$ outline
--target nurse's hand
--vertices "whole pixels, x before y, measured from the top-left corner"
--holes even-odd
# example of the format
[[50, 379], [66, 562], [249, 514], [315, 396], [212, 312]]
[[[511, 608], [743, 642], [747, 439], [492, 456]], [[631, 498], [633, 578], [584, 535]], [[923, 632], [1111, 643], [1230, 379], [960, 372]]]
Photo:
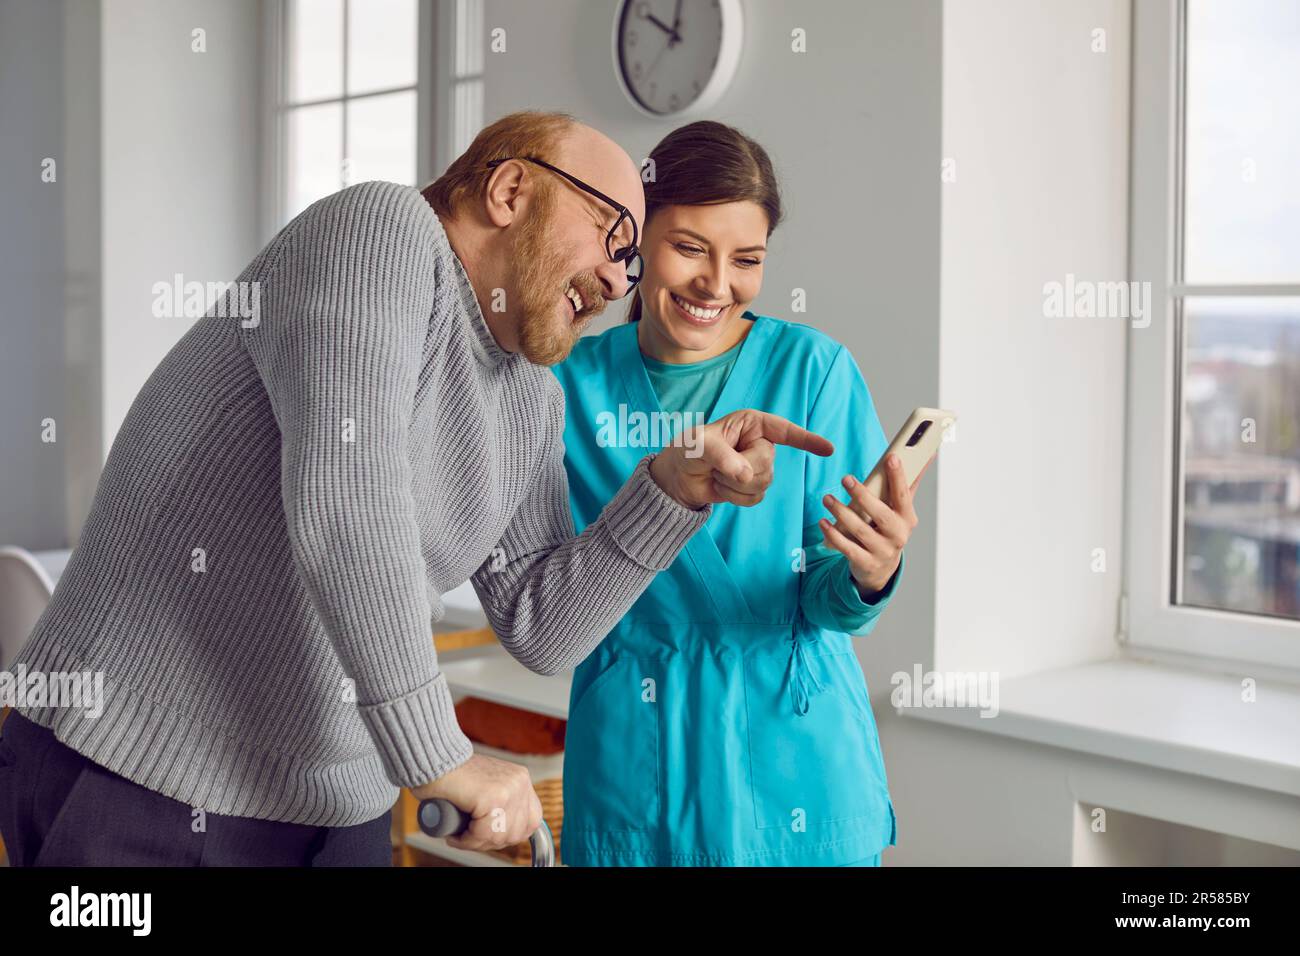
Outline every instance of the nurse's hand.
[[896, 455], [891, 454], [887, 461], [888, 503], [868, 492], [865, 486], [850, 474], [842, 481], [851, 496], [848, 506], [832, 495], [825, 495], [823, 502], [836, 519], [834, 523], [824, 518], [819, 521], [825, 544], [847, 557], [852, 575], [864, 597], [869, 598], [885, 588], [898, 568], [903, 550], [919, 521], [913, 507], [913, 496], [929, 464], [925, 466], [910, 487], [906, 485], [901, 464]]
[[671, 444], [658, 453], [650, 464], [651, 478], [669, 495], [686, 507], [697, 509], [707, 504], [727, 502], [749, 507], [761, 501], [772, 480], [776, 444], [787, 445], [824, 457], [833, 453], [834, 447], [829, 441], [781, 417], [752, 409], [742, 409], [685, 433], [681, 441]]

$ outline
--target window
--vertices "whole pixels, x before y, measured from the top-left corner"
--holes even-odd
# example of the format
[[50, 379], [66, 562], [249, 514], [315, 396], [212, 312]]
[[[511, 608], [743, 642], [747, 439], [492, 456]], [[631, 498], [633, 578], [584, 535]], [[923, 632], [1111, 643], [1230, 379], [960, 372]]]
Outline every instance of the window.
[[484, 21], [483, 0], [455, 0], [454, 22], [455, 40], [453, 57], [455, 66], [452, 81], [452, 128], [451, 132], [452, 152], [450, 159], [463, 153], [483, 127], [484, 105]]
[[415, 185], [423, 171], [420, 156], [423, 141], [422, 116], [431, 104], [422, 105], [421, 50], [428, 49], [429, 11], [417, 0], [286, 0], [281, 4], [274, 140], [277, 144], [274, 205], [279, 228], [317, 199], [356, 182], [379, 179]]
[[[1182, 473], [1181, 570], [1175, 577], [1174, 599], [1183, 604], [1300, 618], [1300, 580], [1296, 561], [1300, 540], [1300, 298], [1272, 295], [1266, 286], [1300, 282], [1300, 116], [1296, 103], [1300, 82], [1300, 6], [1290, 0], [1242, 0], [1229, 4], [1192, 0], [1187, 6], [1186, 33], [1182, 281], [1176, 288], [1182, 318]], [[1214, 287], [1239, 295], [1214, 295]]]
[[1127, 634], [1132, 644], [1286, 668], [1300, 668], [1300, 177], [1300, 5], [1291, 0], [1168, 0], [1135, 6], [1131, 278], [1150, 281], [1158, 306], [1150, 327], [1131, 329], [1127, 587], [1132, 608]]

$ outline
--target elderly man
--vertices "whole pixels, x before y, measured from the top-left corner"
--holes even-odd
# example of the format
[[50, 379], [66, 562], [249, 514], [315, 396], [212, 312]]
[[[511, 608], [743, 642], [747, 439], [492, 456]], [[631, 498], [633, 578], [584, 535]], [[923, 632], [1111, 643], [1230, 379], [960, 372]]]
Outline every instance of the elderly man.
[[458, 722], [430, 637], [442, 593], [470, 579], [503, 646], [530, 670], [550, 675], [580, 663], [721, 502], [754, 504], [771, 481], [774, 441], [828, 455], [830, 444], [779, 418], [744, 410], [706, 426], [692, 440], [644, 457], [597, 521], [575, 538], [563, 463], [564, 395], [547, 366], [564, 359], [587, 321], [629, 290], [644, 199], [637, 167], [614, 142], [562, 114], [522, 113], [491, 124], [437, 182], [422, 191], [382, 181], [351, 186], [315, 203], [283, 229], [238, 278], [256, 288], [257, 316], [240, 318], [215, 308], [184, 335], [146, 382], [114, 441], [78, 548], [16, 666], [32, 672], [102, 671], [106, 696], [97, 720], [55, 706], [19, 706], [6, 722], [0, 753], [0, 826], [17, 864], [387, 864], [389, 817], [399, 786], [451, 800], [474, 817], [459, 845], [486, 849], [522, 841], [540, 823], [541, 809], [525, 769], [474, 753]]

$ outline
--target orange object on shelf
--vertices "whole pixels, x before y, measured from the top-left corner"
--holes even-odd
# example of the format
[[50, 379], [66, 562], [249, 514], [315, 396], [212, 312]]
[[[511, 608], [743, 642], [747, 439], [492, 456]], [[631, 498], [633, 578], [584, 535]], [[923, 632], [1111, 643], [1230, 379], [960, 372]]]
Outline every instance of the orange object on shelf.
[[566, 720], [543, 715], [471, 696], [464, 698], [455, 705], [456, 718], [467, 738], [495, 748], [517, 754], [548, 755], [560, 753], [564, 748]]

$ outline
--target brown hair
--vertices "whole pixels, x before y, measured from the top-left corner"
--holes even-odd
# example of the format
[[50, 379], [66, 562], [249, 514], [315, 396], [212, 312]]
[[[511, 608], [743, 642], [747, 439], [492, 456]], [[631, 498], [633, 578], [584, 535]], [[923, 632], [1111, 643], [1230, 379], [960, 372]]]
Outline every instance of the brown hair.
[[[767, 215], [769, 237], [783, 217], [779, 187], [770, 157], [758, 143], [734, 128], [714, 121], [699, 121], [678, 128], [662, 139], [650, 153], [653, 175], [650, 181], [644, 182], [646, 213], [642, 234], [657, 210], [670, 205], [702, 205], [749, 201], [757, 203]], [[628, 316], [628, 322], [638, 321], [641, 316], [640, 289], [634, 292]]]
[[479, 132], [467, 150], [450, 164], [446, 171], [435, 181], [421, 190], [422, 195], [440, 215], [454, 215], [456, 207], [468, 199], [483, 195], [493, 170], [487, 168], [487, 162], [498, 158], [533, 156], [549, 162], [555, 162], [560, 138], [578, 122], [570, 114], [558, 112], [521, 111], [504, 116]]

